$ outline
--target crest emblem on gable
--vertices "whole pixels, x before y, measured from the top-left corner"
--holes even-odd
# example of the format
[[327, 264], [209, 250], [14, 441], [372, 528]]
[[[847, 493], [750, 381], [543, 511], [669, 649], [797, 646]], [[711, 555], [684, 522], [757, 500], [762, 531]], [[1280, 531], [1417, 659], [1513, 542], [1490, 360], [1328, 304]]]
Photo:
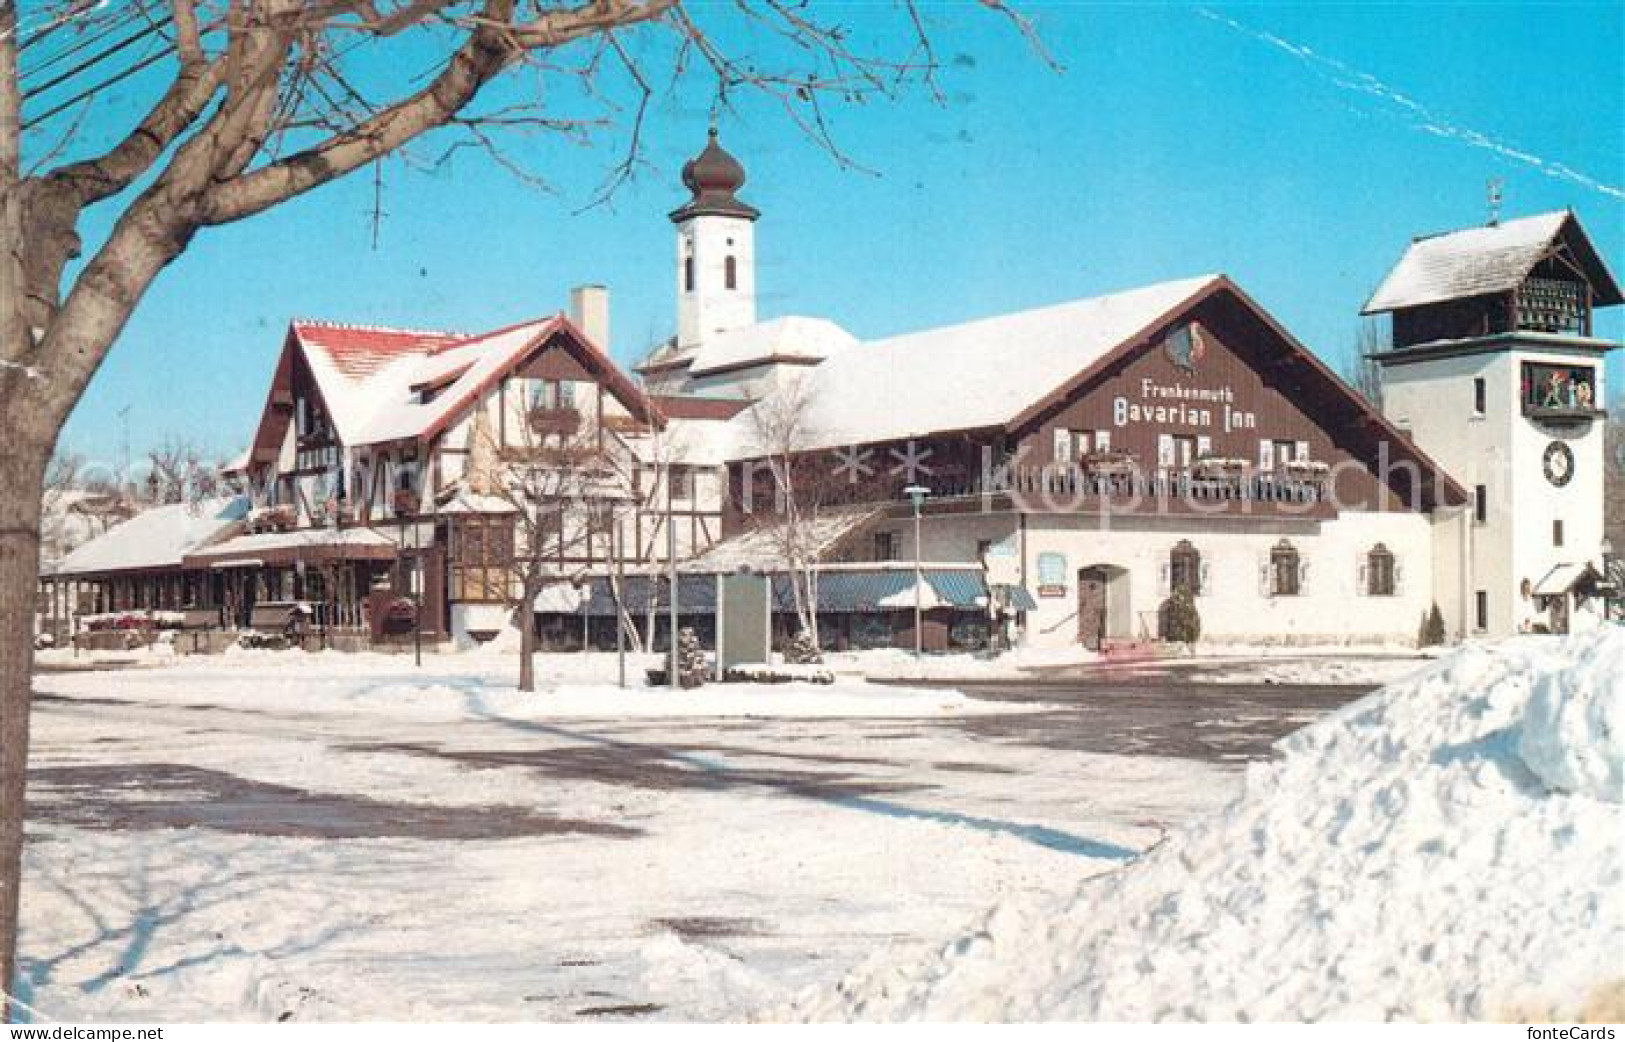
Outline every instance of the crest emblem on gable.
[[1207, 347], [1201, 327], [1198, 323], [1192, 322], [1170, 332], [1165, 340], [1164, 347], [1167, 357], [1174, 366], [1186, 372], [1194, 372], [1207, 351]]

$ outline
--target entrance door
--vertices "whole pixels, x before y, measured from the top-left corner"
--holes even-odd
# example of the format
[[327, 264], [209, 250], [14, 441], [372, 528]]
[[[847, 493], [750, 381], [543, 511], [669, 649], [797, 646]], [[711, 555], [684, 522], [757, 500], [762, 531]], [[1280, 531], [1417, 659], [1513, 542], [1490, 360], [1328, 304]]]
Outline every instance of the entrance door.
[[1550, 621], [1550, 626], [1552, 634], [1567, 634], [1569, 630], [1569, 621], [1570, 612], [1569, 607], [1570, 595], [1566, 593], [1551, 598]]
[[1107, 613], [1107, 575], [1104, 569], [1096, 567], [1081, 569], [1078, 575], [1078, 605], [1077, 616], [1079, 641], [1089, 650], [1099, 650], [1102, 645], [1106, 631]]

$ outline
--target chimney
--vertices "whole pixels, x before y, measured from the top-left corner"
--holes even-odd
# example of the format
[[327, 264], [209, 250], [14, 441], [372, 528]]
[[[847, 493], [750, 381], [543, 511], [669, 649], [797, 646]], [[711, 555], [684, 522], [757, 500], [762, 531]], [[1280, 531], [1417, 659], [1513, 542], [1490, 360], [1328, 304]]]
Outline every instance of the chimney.
[[571, 289], [569, 313], [571, 319], [595, 346], [607, 353], [611, 350], [610, 331], [609, 290], [603, 285], [583, 285]]

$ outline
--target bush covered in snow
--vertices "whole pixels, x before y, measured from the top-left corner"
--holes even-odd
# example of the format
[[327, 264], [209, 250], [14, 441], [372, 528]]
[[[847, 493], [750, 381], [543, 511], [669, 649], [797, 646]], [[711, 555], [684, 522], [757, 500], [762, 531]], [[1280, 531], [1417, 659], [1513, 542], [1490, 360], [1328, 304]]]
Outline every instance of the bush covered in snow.
[[1169, 598], [1162, 605], [1159, 622], [1162, 639], [1173, 643], [1195, 644], [1201, 637], [1201, 620], [1193, 595], [1186, 586], [1176, 586]]
[[1221, 813], [1176, 833], [1137, 862], [1113, 874], [1085, 881], [1074, 897], [1009, 903], [923, 961], [880, 955], [832, 992], [809, 996], [789, 1014], [810, 1018], [1031, 1020], [1166, 1019], [1526, 1019], [1530, 1011], [1558, 1020], [1604, 1015], [1625, 971], [1625, 808], [1621, 805], [1625, 631], [1610, 629], [1569, 639], [1525, 638], [1494, 646], [1469, 646], [1283, 740], [1279, 762], [1253, 765], [1241, 795]]

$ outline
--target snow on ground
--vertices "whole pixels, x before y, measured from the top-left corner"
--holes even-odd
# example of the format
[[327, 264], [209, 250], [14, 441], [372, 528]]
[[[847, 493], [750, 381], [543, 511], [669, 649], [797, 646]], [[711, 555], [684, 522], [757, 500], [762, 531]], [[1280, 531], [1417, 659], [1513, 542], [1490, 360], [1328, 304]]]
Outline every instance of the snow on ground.
[[[1080, 878], [1131, 858], [1195, 811], [1212, 808], [1239, 783], [1239, 771], [1210, 763], [1086, 753], [1016, 737], [987, 704], [950, 694], [846, 683], [801, 691], [792, 685], [692, 693], [608, 689], [615, 656], [543, 656], [539, 670], [546, 692], [520, 697], [511, 691], [514, 659], [477, 653], [428, 658], [420, 672], [408, 656], [243, 652], [214, 658], [180, 658], [154, 668], [41, 674], [37, 679], [22, 939], [23, 999], [51, 1018], [82, 1019], [743, 1019], [813, 986], [832, 984], [868, 952], [941, 935], [991, 903], [1069, 889]], [[1033, 705], [1001, 702], [997, 712], [1041, 720]]]
[[936, 680], [984, 680], [1017, 679], [1030, 675], [1029, 670], [1091, 665], [1100, 661], [1100, 655], [1078, 645], [1059, 648], [1021, 648], [994, 655], [966, 653], [913, 655], [912, 651], [900, 649], [881, 649], [847, 652], [829, 652], [825, 654], [826, 666], [839, 676], [860, 676], [873, 679]]
[[1032, 1020], [1165, 1019], [1499, 1019], [1617, 1017], [1625, 966], [1625, 822], [1622, 790], [1625, 732], [1625, 631], [1570, 638], [1525, 638], [1497, 646], [1472, 646], [1287, 738], [1282, 761], [1250, 767], [1244, 791], [1220, 813], [1183, 828], [1135, 864], [1083, 884], [1071, 897], [1024, 897], [1002, 903], [956, 940], [911, 959], [880, 955], [834, 988], [811, 992], [783, 1014], [816, 1019]]
[[102, 659], [103, 664], [131, 663], [164, 667], [174, 683], [150, 686], [146, 698], [186, 702], [193, 684], [223, 684], [251, 689], [255, 706], [312, 713], [365, 712], [458, 720], [470, 715], [499, 719], [529, 720], [578, 717], [917, 717], [943, 713], [1006, 713], [1009, 705], [972, 699], [958, 691], [874, 685], [849, 675], [833, 686], [801, 682], [777, 684], [715, 684], [679, 692], [646, 684], [646, 668], [664, 665], [659, 655], [627, 655], [625, 689], [618, 687], [618, 666], [614, 653], [537, 655], [537, 695], [516, 690], [517, 656], [470, 653], [426, 656], [423, 668], [405, 654], [244, 650], [235, 648], [220, 656], [177, 656], [160, 653], [122, 653]]
[[1191, 678], [1199, 682], [1223, 684], [1258, 684], [1275, 685], [1308, 684], [1379, 685], [1402, 679], [1428, 665], [1433, 660], [1412, 650], [1404, 654], [1372, 656], [1325, 655], [1300, 659], [1273, 661], [1269, 659], [1241, 662], [1213, 659], [1191, 659], [1197, 668], [1191, 671]]

